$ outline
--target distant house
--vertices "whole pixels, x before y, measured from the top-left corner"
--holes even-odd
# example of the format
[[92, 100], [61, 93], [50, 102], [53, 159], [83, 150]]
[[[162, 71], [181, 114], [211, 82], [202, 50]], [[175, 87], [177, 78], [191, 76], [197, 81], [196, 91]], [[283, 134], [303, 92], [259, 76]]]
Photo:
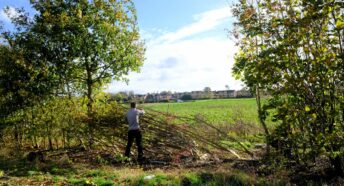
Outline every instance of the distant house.
[[235, 92], [235, 97], [240, 98], [244, 98], [253, 97], [252, 93], [250, 91], [246, 90], [240, 90]]
[[204, 96], [204, 92], [202, 91], [192, 91], [191, 94], [192, 99], [202, 99]]
[[239, 97], [237, 98], [244, 97], [252, 97], [252, 95], [250, 91], [246, 90], [243, 89], [238, 91], [232, 90], [226, 90], [212, 91], [206, 92], [202, 91], [182, 92], [178, 92], [172, 93], [169, 91], [165, 91], [158, 93], [149, 93], [145, 95], [136, 95], [135, 98], [140, 101], [143, 100], [146, 102], [162, 102], [174, 100], [176, 101], [181, 100], [189, 100], [193, 99], [195, 100], [208, 98], [206, 99], [212, 98], [219, 99], [232, 98]]
[[134, 97], [134, 100], [141, 102], [144, 102], [146, 97], [146, 95], [142, 94], [144, 95], [138, 94], [137, 93]]
[[219, 91], [214, 91], [214, 97], [219, 99], [228, 98], [234, 98], [235, 96], [235, 90], [223, 90]]
[[149, 103], [158, 102], [158, 95], [156, 94], [147, 94], [145, 98], [145, 102]]
[[172, 94], [172, 99], [176, 100], [181, 99], [183, 95], [188, 94], [184, 92], [182, 93], [176, 92]]
[[160, 101], [168, 101], [172, 99], [172, 94], [169, 92], [163, 92], [159, 94], [158, 99]]

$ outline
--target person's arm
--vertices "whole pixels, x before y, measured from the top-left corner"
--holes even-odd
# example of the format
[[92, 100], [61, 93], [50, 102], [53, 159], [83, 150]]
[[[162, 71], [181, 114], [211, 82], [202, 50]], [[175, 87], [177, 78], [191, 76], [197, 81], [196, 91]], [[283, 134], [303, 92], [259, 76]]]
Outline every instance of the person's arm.
[[145, 113], [146, 112], [142, 109], [140, 110], [138, 110], [139, 115], [144, 115]]

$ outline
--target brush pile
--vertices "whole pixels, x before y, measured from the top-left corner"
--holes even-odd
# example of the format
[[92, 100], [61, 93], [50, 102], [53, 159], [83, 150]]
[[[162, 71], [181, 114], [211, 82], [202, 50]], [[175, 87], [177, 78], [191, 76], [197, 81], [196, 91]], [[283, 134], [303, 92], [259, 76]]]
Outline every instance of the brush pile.
[[[220, 162], [226, 159], [251, 159], [255, 157], [243, 144], [228, 135], [229, 129], [213, 125], [204, 120], [200, 115], [192, 117], [182, 117], [167, 113], [159, 112], [151, 110], [146, 110], [146, 114], [140, 118], [140, 124], [142, 129], [143, 137], [144, 156], [151, 162], [173, 165], [201, 163]], [[125, 148], [127, 136], [127, 126], [124, 115], [128, 108], [118, 107], [114, 114], [107, 117], [102, 117], [97, 121], [98, 125], [95, 137], [96, 147], [103, 152], [107, 152], [108, 156], [121, 156]], [[136, 147], [133, 143], [132, 152], [132, 157], [136, 157]], [[238, 148], [234, 148], [228, 144], [236, 143]]]

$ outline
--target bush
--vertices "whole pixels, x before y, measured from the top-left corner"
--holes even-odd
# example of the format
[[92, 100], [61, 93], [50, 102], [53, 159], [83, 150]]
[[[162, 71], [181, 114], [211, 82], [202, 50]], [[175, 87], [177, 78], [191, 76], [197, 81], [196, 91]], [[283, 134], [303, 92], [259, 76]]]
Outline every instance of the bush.
[[181, 99], [182, 100], [192, 100], [192, 96], [190, 94], [186, 94], [182, 96]]

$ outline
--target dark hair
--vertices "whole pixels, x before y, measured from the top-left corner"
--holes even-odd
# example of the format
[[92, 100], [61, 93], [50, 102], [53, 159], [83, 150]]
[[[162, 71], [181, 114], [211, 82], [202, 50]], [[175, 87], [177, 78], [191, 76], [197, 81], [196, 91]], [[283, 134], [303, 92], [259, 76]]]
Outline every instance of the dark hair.
[[136, 108], [136, 103], [135, 102], [131, 102], [130, 104], [131, 108]]

